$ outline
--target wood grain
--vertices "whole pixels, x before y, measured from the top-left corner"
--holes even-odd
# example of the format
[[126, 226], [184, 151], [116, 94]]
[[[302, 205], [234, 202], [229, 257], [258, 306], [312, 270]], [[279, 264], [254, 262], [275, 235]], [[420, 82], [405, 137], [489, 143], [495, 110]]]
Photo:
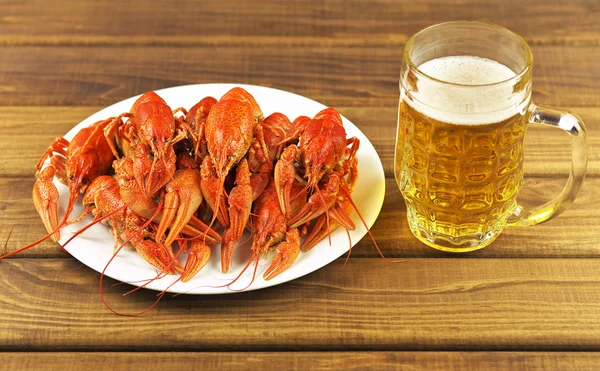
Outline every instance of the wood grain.
[[225, 46], [230, 45], [306, 45], [343, 44], [376, 45], [383, 48], [393, 47], [405, 42], [412, 34], [429, 25], [452, 20], [476, 19], [500, 24], [520, 34], [532, 44], [575, 44], [598, 45], [600, 7], [594, 1], [578, 0], [565, 3], [559, 0], [531, 3], [517, 0], [482, 2], [475, 0], [466, 0], [459, 3], [437, 0], [416, 3], [387, 0], [374, 2], [364, 1], [345, 2], [341, 0], [330, 1], [270, 2], [255, 0], [241, 3], [233, 0], [202, 2], [180, 1], [176, 4], [157, 2], [149, 3], [139, 0], [128, 2], [127, 6], [117, 0], [97, 2], [81, 2], [76, 4], [63, 0], [49, 4], [41, 0], [0, 4], [0, 43], [11, 45], [174, 45], [188, 46], [209, 45]]
[[565, 352], [258, 352], [167, 352], [157, 353], [153, 352], [133, 353], [129, 352], [97, 353], [86, 352], [72, 353], [59, 352], [53, 353], [7, 353], [0, 353], [0, 362], [5, 370], [40, 369], [62, 371], [66, 369], [123, 370], [157, 370], [186, 368], [193, 364], [197, 365], [201, 364], [203, 369], [236, 370], [244, 369], [263, 370], [304, 370], [308, 368], [312, 370], [363, 370], [375, 367], [379, 370], [463, 370], [467, 369], [494, 370], [508, 370], [542, 371], [549, 370], [574, 371], [595, 370], [600, 360], [600, 354], [588, 352], [569, 353]]
[[[98, 295], [98, 274], [70, 259], [22, 259], [4, 260], [0, 264], [0, 348], [6, 351], [24, 349], [31, 351], [157, 351], [174, 351], [327, 350], [507, 350], [600, 351], [600, 325], [597, 314], [600, 309], [600, 266], [596, 259], [445, 259], [408, 259], [395, 265], [372, 259], [353, 259], [343, 268], [342, 262], [337, 262], [292, 282], [267, 289], [230, 295], [166, 297], [155, 309], [140, 318], [117, 317], [104, 307]], [[156, 300], [155, 292], [144, 290], [126, 298], [120, 296], [129, 289], [123, 285], [111, 288], [112, 280], [106, 279], [104, 288], [107, 301], [121, 312], [139, 311]]]
[[[194, 83], [227, 82], [261, 85], [284, 89], [309, 97], [329, 106], [370, 107], [396, 107], [399, 95], [398, 80], [403, 48], [362, 46], [301, 46], [295, 47], [242, 45], [237, 47], [203, 46], [186, 48], [165, 46], [161, 47], [72, 47], [14, 46], [3, 47], [0, 57], [0, 106], [28, 106], [75, 105], [105, 106], [146, 91]], [[533, 46], [534, 61], [534, 99], [547, 104], [563, 106], [597, 106], [600, 87], [596, 83], [600, 78], [600, 48], [581, 46]], [[40, 58], [44, 63], [40, 69]]]
[[[469, 258], [548, 257], [600, 257], [600, 246], [598, 242], [598, 218], [600, 214], [600, 178], [589, 177], [573, 206], [555, 219], [534, 227], [520, 228], [507, 228], [491, 246], [479, 251], [464, 255]], [[404, 258], [415, 257], [424, 258], [449, 257], [453, 256], [427, 247], [414, 238], [408, 229], [405, 205], [394, 180], [386, 179], [386, 196], [381, 214], [371, 230], [380, 248], [386, 257]], [[0, 202], [0, 241], [5, 241], [12, 226], [14, 228], [7, 252], [32, 242], [45, 235], [46, 231], [31, 201], [31, 192], [32, 180], [10, 179], [0, 179], [0, 194], [6, 196]], [[566, 181], [565, 179], [539, 178], [527, 178], [520, 199], [527, 205], [539, 205], [549, 200], [560, 192]], [[46, 242], [13, 258], [32, 257], [67, 257], [59, 251], [57, 244]], [[352, 257], [373, 258], [380, 259], [369, 238], [365, 237], [353, 248]]]

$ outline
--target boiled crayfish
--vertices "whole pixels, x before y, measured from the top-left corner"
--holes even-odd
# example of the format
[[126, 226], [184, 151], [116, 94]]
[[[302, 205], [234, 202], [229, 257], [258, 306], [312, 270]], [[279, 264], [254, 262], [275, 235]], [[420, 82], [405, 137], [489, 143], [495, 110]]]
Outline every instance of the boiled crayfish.
[[[150, 264], [164, 274], [180, 273], [182, 281], [188, 281], [208, 263], [212, 245], [221, 242], [221, 268], [224, 273], [229, 272], [233, 253], [245, 229], [250, 230], [252, 256], [238, 277], [253, 263], [255, 275], [259, 259], [271, 250], [275, 251], [273, 261], [263, 275], [266, 280], [272, 279], [290, 267], [302, 251], [307, 251], [339, 227], [352, 230], [355, 226], [349, 214], [356, 209], [351, 197], [358, 175], [357, 151], [360, 143], [357, 138], [347, 138], [341, 116], [334, 108], [326, 108], [313, 117], [301, 116], [292, 121], [279, 112], [266, 117], [252, 95], [242, 88], [233, 88], [218, 100], [206, 96], [189, 110], [182, 108], [172, 110], [162, 98], [153, 92], [144, 93], [133, 105], [130, 111], [98, 122], [80, 131], [70, 142], [63, 138], [55, 139], [36, 165], [38, 171], [33, 193], [34, 204], [49, 234], [32, 244], [1, 257], [6, 257], [27, 249], [48, 238], [58, 241], [60, 228], [92, 213], [93, 221], [74, 235], [69, 241], [96, 222], [106, 223], [115, 239], [115, 254], [128, 243]], [[67, 210], [60, 223], [57, 212], [58, 192], [53, 183], [54, 176], [69, 187]], [[83, 195], [84, 214], [68, 222], [77, 195]], [[183, 266], [178, 259], [178, 254], [187, 247], [188, 260]]]

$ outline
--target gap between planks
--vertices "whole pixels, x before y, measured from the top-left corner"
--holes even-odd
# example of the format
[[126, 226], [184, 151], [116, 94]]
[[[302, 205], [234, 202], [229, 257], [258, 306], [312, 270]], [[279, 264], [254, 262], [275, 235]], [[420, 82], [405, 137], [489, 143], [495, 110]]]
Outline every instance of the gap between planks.
[[[119, 36], [95, 35], [47, 35], [37, 36], [29, 35], [25, 36], [15, 35], [0, 36], [0, 46], [21, 46], [54, 47], [64, 46], [73, 47], [87, 47], [91, 46], [122, 47], [140, 46], [151, 47], [201, 47], [212, 46], [237, 48], [243, 46], [277, 46], [294, 47], [303, 46], [326, 47], [404, 47], [410, 36], [403, 34], [389, 34], [384, 36], [356, 37], [309, 37], [305, 36], [285, 37], [277, 37], [259, 36], [249, 37], [232, 35], [226, 36], [154, 36], [139, 35]], [[530, 46], [566, 46], [595, 47], [600, 45], [600, 38], [575, 38], [564, 37], [553, 39], [532, 39], [527, 41]]]

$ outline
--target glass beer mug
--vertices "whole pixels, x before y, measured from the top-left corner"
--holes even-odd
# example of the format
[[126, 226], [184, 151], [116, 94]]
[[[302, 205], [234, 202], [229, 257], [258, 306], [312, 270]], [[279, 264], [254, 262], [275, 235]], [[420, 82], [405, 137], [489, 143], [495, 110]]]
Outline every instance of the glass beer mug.
[[[493, 242], [505, 226], [531, 226], [545, 221], [560, 214], [572, 203], [582, 184], [587, 164], [587, 140], [584, 124], [577, 115], [562, 110], [550, 108], [532, 102], [532, 54], [526, 42], [518, 35], [497, 25], [470, 21], [461, 21], [434, 25], [415, 34], [406, 44], [401, 71], [399, 112], [395, 156], [395, 178], [406, 203], [408, 223], [411, 231], [422, 242], [439, 250], [461, 252], [477, 250]], [[567, 184], [557, 198], [543, 205], [529, 209], [519, 206], [516, 199], [523, 182], [524, 137], [527, 127], [531, 122], [565, 130], [572, 139], [572, 166]]]

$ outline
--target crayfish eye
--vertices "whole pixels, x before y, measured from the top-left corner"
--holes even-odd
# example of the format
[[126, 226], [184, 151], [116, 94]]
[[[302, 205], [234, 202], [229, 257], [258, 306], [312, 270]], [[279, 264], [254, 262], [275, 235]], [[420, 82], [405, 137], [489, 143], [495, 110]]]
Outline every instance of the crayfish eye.
[[69, 181], [73, 181], [74, 180], [74, 176], [72, 175], [71, 174], [68, 178]]
[[82, 184], [85, 185], [87, 185], [88, 181], [88, 179], [87, 178], [83, 178], [82, 180]]
[[327, 168], [325, 165], [321, 167], [321, 171], [326, 171], [327, 169]]
[[157, 138], [153, 138], [150, 140], [154, 143], [156, 143], [157, 142]]
[[165, 144], [169, 142], [168, 138], [165, 138], [163, 141]]
[[312, 167], [312, 163], [311, 162], [307, 162], [307, 166]]

